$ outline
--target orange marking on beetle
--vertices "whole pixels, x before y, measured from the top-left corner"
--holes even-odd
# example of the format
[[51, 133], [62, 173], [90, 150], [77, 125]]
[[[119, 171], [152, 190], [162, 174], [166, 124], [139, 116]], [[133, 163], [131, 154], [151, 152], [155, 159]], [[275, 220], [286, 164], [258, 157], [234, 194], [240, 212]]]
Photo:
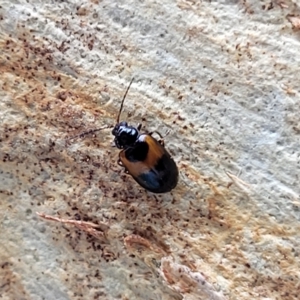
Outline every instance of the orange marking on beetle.
[[144, 161], [134, 162], [130, 162], [125, 156], [125, 150], [121, 150], [119, 157], [121, 161], [127, 170], [129, 170], [130, 174], [135, 177], [138, 177], [140, 174], [145, 173], [152, 169], [165, 152], [165, 149], [152, 137], [148, 135], [143, 134], [142, 136], [145, 136], [144, 141], [148, 144], [149, 148], [148, 153], [145, 160]]
[[165, 152], [164, 148], [152, 137], [146, 134], [145, 141], [149, 146], [149, 149], [148, 154], [145, 161], [143, 162], [150, 168], [152, 167], [150, 166], [155, 166], [157, 162], [162, 156]]
[[125, 150], [122, 150], [119, 155], [119, 157], [124, 166], [127, 170], [130, 170], [130, 174], [135, 177], [137, 177], [142, 173], [148, 172], [149, 171], [149, 167], [143, 162], [142, 161], [136, 162], [130, 162], [125, 156]]

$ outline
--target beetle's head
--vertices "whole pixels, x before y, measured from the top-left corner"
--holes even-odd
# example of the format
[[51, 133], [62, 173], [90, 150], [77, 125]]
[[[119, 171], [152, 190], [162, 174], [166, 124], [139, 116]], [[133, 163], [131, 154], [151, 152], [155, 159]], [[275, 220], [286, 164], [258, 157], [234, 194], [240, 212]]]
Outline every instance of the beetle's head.
[[127, 122], [121, 122], [117, 124], [116, 124], [111, 133], [115, 136], [114, 140], [116, 147], [120, 149], [127, 148], [134, 145], [139, 135], [138, 129], [132, 126], [129, 126]]

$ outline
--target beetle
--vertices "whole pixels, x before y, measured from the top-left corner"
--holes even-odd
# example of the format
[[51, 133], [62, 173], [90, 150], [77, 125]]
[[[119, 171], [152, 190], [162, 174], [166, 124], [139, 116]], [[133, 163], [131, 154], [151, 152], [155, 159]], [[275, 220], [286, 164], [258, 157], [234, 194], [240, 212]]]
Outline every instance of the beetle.
[[[123, 107], [124, 102], [130, 87], [134, 79], [132, 78], [123, 97], [117, 118], [117, 122], [112, 131], [114, 138], [114, 142], [116, 147], [121, 150], [119, 154], [118, 164], [125, 168], [125, 172], [131, 175], [138, 184], [147, 190], [154, 193], [164, 193], [169, 192], [176, 187], [178, 180], [178, 169], [174, 160], [164, 146], [164, 142], [162, 136], [156, 131], [148, 133], [140, 133], [141, 127], [141, 123], [136, 127], [128, 125], [128, 123], [124, 121], [120, 122], [120, 117]], [[104, 126], [104, 127], [90, 130], [79, 135], [79, 137], [107, 128], [111, 128], [114, 126]], [[157, 133], [160, 137], [159, 141], [153, 137], [153, 133]]]

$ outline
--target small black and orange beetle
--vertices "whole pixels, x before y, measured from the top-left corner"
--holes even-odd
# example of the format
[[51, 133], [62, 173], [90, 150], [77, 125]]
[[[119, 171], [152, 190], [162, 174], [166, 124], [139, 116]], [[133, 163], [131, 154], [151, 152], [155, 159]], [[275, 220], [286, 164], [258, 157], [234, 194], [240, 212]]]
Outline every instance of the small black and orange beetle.
[[[164, 193], [169, 192], [176, 187], [178, 180], [178, 169], [174, 161], [169, 153], [164, 146], [164, 142], [160, 134], [156, 131], [149, 133], [144, 133], [140, 134], [141, 125], [140, 123], [137, 127], [129, 126], [127, 122], [120, 122], [120, 117], [125, 99], [129, 89], [134, 79], [132, 79], [123, 97], [117, 119], [117, 123], [112, 130], [112, 134], [115, 136], [114, 141], [116, 147], [123, 150], [119, 154], [119, 158], [118, 163], [125, 168], [125, 172], [131, 175], [137, 183], [147, 190], [154, 193]], [[79, 137], [102, 130], [106, 128], [110, 128], [113, 126], [106, 126], [101, 128], [96, 129], [85, 132], [79, 135]], [[151, 135], [156, 132], [162, 139], [157, 140]]]

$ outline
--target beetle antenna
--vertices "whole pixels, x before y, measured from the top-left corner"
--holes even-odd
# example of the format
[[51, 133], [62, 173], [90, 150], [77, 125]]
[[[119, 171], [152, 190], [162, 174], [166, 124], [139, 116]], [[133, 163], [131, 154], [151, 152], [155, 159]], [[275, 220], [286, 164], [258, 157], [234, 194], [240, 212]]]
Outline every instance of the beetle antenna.
[[118, 124], [120, 120], [120, 116], [123, 108], [124, 101], [126, 97], [130, 87], [134, 79], [134, 77], [133, 77], [130, 82], [123, 97], [120, 108], [117, 118], [117, 124]]
[[114, 127], [111, 125], [105, 125], [105, 126], [98, 128], [89, 130], [78, 135], [73, 137], [70, 137], [69, 140], [78, 139], [76, 138], [81, 138], [89, 134], [96, 133], [94, 132], [100, 131], [104, 129], [110, 128]]

